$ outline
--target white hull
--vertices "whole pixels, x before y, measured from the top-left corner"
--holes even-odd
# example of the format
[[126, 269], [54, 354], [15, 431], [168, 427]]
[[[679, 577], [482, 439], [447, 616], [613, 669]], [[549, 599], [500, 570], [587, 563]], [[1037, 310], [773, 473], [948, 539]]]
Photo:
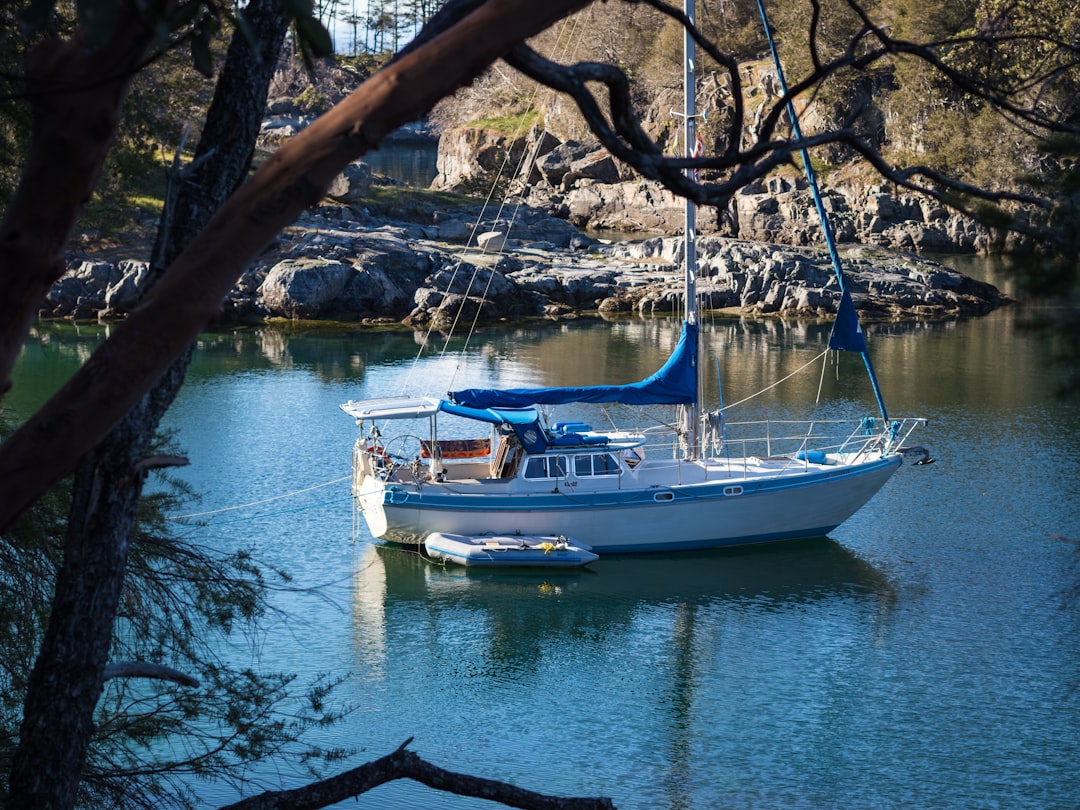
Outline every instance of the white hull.
[[902, 463], [897, 453], [860, 463], [823, 465], [775, 462], [772, 469], [767, 462], [741, 476], [707, 477], [718, 467], [700, 462], [678, 462], [683, 480], [692, 479], [695, 472], [706, 480], [667, 486], [648, 482], [647, 471], [640, 471], [641, 486], [628, 488], [626, 481], [604, 491], [584, 491], [580, 485], [524, 493], [514, 482], [483, 480], [412, 484], [364, 478], [358, 501], [373, 536], [401, 543], [418, 544], [430, 533], [472, 534], [570, 535], [598, 553], [631, 553], [710, 548], [821, 536], [834, 529], [870, 500]]

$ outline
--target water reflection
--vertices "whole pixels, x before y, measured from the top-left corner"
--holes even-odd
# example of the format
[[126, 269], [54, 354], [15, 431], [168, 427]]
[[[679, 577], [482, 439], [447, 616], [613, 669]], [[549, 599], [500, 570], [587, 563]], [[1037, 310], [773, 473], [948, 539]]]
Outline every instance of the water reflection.
[[437, 141], [419, 141], [417, 142], [391, 143], [383, 145], [379, 149], [368, 153], [363, 157], [363, 161], [369, 165], [373, 173], [382, 175], [410, 186], [424, 188], [429, 187], [438, 174], [437, 163]]
[[830, 538], [817, 539], [765, 547], [636, 557], [605, 556], [587, 568], [570, 570], [488, 570], [438, 565], [409, 550], [372, 543], [359, 559], [356, 570], [354, 614], [358, 656], [372, 663], [386, 653], [388, 633], [413, 631], [396, 627], [397, 612], [408, 612], [418, 606], [441, 623], [466, 620], [488, 626], [492, 655], [498, 659], [525, 662], [538, 660], [544, 643], [627, 629], [657, 609], [671, 619], [673, 634], [699, 611], [723, 611], [736, 615], [794, 610], [832, 600], [873, 605], [873, 613], [886, 614], [894, 598], [893, 588], [876, 569]]
[[[322, 382], [343, 382], [353, 387], [348, 398], [396, 393], [444, 395], [448, 389], [490, 384], [506, 386], [615, 384], [648, 376], [662, 365], [678, 339], [679, 325], [674, 318], [653, 317], [602, 321], [585, 319], [480, 329], [468, 342], [406, 330], [372, 330], [350, 325], [262, 325], [203, 333], [189, 376], [190, 381], [263, 371], [307, 370]], [[900, 323], [869, 323], [864, 326], [888, 405], [898, 414], [915, 415], [927, 405], [1042, 402], [1057, 384], [1036, 338], [1019, 327], [1024, 313], [1018, 308], [1006, 308], [980, 319]], [[705, 395], [707, 402], [717, 402], [721, 384], [726, 404], [763, 392], [754, 405], [796, 409], [815, 400], [865, 404], [871, 414], [876, 408], [858, 355], [833, 355], [774, 389], [764, 390], [822, 354], [831, 328], [828, 322], [714, 317], [702, 326]], [[19, 363], [35, 371], [20, 382], [31, 402], [37, 404], [82, 364], [107, 333], [104, 328], [49, 324], [34, 328]], [[374, 369], [402, 368], [416, 366], [409, 374], [395, 373], [393, 391], [381, 386], [370, 395], [361, 389]], [[730, 415], [732, 419], [757, 418], [751, 409]], [[7, 400], [11, 406], [22, 406], [17, 390]]]
[[198, 339], [198, 353], [190, 374], [195, 380], [210, 375], [224, 375], [263, 369], [267, 370], [310, 369], [318, 378], [328, 381], [361, 377], [369, 366], [401, 363], [413, 359], [418, 353], [413, 333], [404, 331], [379, 331], [341, 325], [311, 326], [301, 327], [275, 324], [257, 327], [244, 327], [204, 333]]
[[[759, 680], [786, 692], [778, 698], [791, 710], [812, 713], [834, 705], [875, 646], [896, 602], [894, 590], [881, 572], [835, 542], [822, 538], [770, 547], [647, 557], [606, 557], [579, 571], [481, 571], [439, 566], [394, 547], [370, 545], [357, 558], [354, 581], [353, 650], [358, 682], [365, 692], [429, 696], [413, 711], [393, 702], [403, 727], [427, 728], [430, 707], [438, 705], [438, 725], [455, 739], [467, 741], [474, 760], [510, 749], [527, 750], [534, 739], [555, 753], [587, 750], [591, 761], [605, 764], [595, 772], [566, 773], [554, 757], [542, 783], [561, 786], [564, 793], [596, 791], [599, 779], [608, 786], [633, 785], [625, 806], [702, 807], [716, 789], [717, 764], [743, 755], [746, 705], [760, 699]], [[536, 761], [525, 760], [520, 778], [512, 766], [501, 765], [506, 778], [539, 779]], [[754, 725], [770, 713], [751, 707]]]

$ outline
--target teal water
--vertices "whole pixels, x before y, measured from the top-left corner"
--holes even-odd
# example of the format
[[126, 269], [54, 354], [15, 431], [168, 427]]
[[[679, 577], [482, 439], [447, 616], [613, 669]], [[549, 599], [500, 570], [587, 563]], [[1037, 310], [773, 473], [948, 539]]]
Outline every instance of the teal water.
[[[676, 336], [670, 321], [584, 322], [484, 331], [472, 338], [461, 366], [450, 355], [426, 357], [410, 372], [419, 342], [414, 333], [312, 332], [264, 328], [205, 334], [184, 391], [167, 419], [193, 463], [182, 474], [204, 495], [196, 540], [223, 548], [250, 545], [261, 560], [287, 568], [295, 582], [274, 597], [284, 613], [269, 620], [256, 644], [265, 668], [348, 675], [336, 698], [354, 710], [338, 727], [320, 730], [314, 741], [359, 748], [356, 763], [381, 756], [413, 736], [412, 750], [438, 765], [554, 794], [611, 796], [620, 808], [1074, 808], [1080, 805], [1080, 559], [1077, 547], [1054, 537], [1080, 538], [1080, 407], [1054, 399], [1055, 374], [1040, 360], [1040, 342], [1018, 326], [1026, 313], [1014, 307], [979, 319], [935, 324], [866, 326], [891, 413], [930, 419], [918, 437], [939, 461], [928, 467], [905, 466], [867, 507], [827, 538], [751, 549], [640, 558], [607, 558], [574, 573], [465, 573], [373, 544], [362, 527], [355, 532], [346, 479], [355, 426], [337, 407], [345, 399], [491, 383], [514, 385], [620, 381], [654, 371]], [[827, 336], [826, 326], [732, 320], [708, 325], [707, 340], [722, 351], [724, 398], [731, 403], [817, 356]], [[38, 329], [23, 356], [8, 405], [27, 410], [63, 380], [100, 339], [99, 330]], [[792, 410], [823, 390], [824, 413], [842, 403], [874, 407], [856, 358], [845, 358], [821, 380], [819, 367], [747, 404], [735, 418]], [[341, 805], [360, 808], [491, 807], [398, 782]], [[299, 765], [287, 761], [253, 771], [251, 791], [300, 783]], [[198, 785], [209, 807], [236, 797], [219, 785]]]

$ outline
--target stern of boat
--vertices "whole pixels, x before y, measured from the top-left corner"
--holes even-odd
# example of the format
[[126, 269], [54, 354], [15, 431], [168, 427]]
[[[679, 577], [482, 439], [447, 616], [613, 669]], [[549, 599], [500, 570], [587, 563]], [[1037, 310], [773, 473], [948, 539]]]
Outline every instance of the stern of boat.
[[365, 445], [364, 441], [360, 440], [354, 445], [352, 491], [355, 508], [361, 514], [371, 533], [376, 539], [387, 533], [387, 519], [384, 508], [386, 485], [380, 473], [386, 463], [378, 448]]

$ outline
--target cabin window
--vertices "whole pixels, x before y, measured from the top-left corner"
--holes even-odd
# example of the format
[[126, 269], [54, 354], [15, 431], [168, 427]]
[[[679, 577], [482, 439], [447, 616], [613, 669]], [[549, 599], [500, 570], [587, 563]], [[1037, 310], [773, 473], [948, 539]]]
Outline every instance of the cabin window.
[[528, 460], [525, 472], [525, 477], [531, 479], [547, 478], [546, 463], [546, 459], [533, 457]]
[[599, 475], [615, 475], [619, 474], [619, 463], [617, 458], [610, 454], [605, 454], [594, 456], [594, 474]]
[[525, 477], [529, 479], [560, 478], [565, 477], [565, 472], [567, 465], [567, 458], [560, 456], [551, 457], [531, 457], [526, 464]]
[[574, 457], [574, 469], [577, 477], [594, 476], [619, 475], [618, 460], [612, 455], [606, 453], [600, 454], [578, 455]]

